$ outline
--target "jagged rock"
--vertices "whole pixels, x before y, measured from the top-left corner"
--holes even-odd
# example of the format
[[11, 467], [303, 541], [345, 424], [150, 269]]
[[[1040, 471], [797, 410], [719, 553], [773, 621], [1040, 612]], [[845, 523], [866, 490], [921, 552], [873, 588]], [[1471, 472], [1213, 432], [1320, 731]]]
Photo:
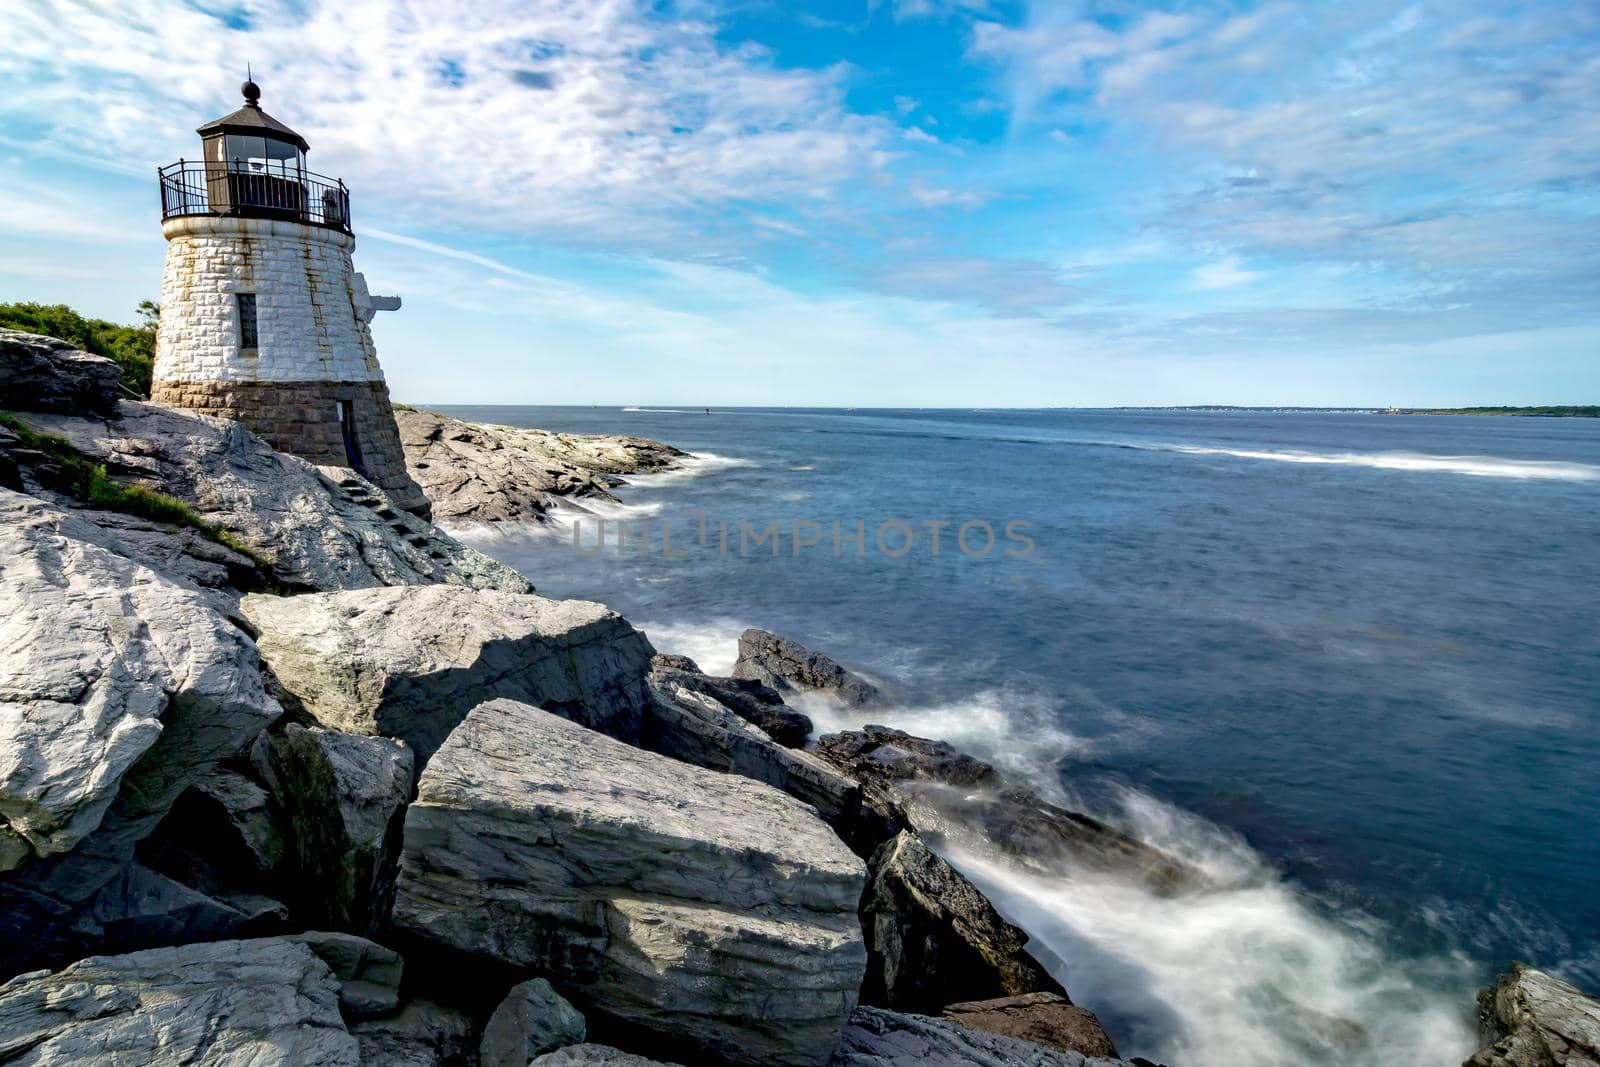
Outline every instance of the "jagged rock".
[[468, 1016], [452, 1008], [425, 1000], [416, 1000], [407, 1004], [400, 1013], [390, 1018], [362, 1021], [351, 1025], [350, 1032], [359, 1043], [361, 1064], [365, 1067], [468, 1067], [472, 1062], [472, 1021]]
[[774, 789], [738, 776], [713, 773], [634, 748], [527, 705], [497, 699], [473, 709], [421, 775], [417, 799], [410, 805], [394, 915], [397, 927], [433, 943], [546, 974], [592, 1018], [599, 1012], [615, 1025], [645, 1029], [668, 1045], [692, 1045], [702, 1059], [747, 1064], [817, 1064], [825, 1059], [860, 987], [865, 957], [855, 911], [864, 879], [864, 866], [809, 809]]
[[678, 654], [658, 653], [652, 657], [651, 666], [652, 670], [664, 669], [684, 671], [696, 674], [703, 673], [694, 660], [687, 656]]
[[404, 962], [396, 951], [361, 937], [342, 932], [318, 931], [289, 935], [283, 939], [305, 944], [328, 966], [339, 985], [339, 1002], [344, 1019], [353, 1020], [385, 1015], [395, 1012], [399, 1006], [399, 994]]
[[911, 833], [903, 832], [880, 847], [869, 866], [869, 883], [859, 908], [869, 955], [861, 1002], [907, 1012], [935, 1013], [946, 1004], [1043, 991], [1063, 995], [1065, 991], [1025, 949], [1027, 933], [1003, 920], [980, 891]]
[[272, 806], [266, 789], [237, 771], [218, 767], [182, 794], [156, 834], [169, 851], [183, 850], [192, 856], [201, 851], [210, 865], [226, 873], [235, 872], [247, 877], [267, 874], [276, 869], [284, 854], [285, 842], [278, 812]]
[[764, 683], [749, 679], [711, 677], [692, 670], [685, 670], [660, 663], [662, 657], [658, 655], [652, 661], [652, 678], [660, 684], [670, 683], [710, 697], [746, 721], [759, 728], [774, 741], [787, 747], [800, 747], [806, 743], [813, 729], [812, 721], [808, 716], [787, 707], [779, 693]]
[[1123, 1060], [1088, 1057], [1076, 1052], [1050, 1048], [1013, 1038], [988, 1033], [920, 1015], [896, 1013], [863, 1005], [853, 1012], [829, 1067], [923, 1067], [933, 1064], [948, 1067], [1127, 1067]]
[[113, 409], [119, 393], [120, 367], [113, 360], [78, 350], [69, 343], [54, 338], [0, 327], [0, 409], [27, 411], [58, 411], [75, 413], [87, 410], [108, 412]]
[[275, 938], [249, 941], [222, 941], [83, 959], [56, 973], [38, 972], [18, 977], [0, 987], [0, 1061], [18, 1067], [125, 1067], [129, 1065], [194, 1065], [198, 1067], [358, 1067], [358, 1049], [339, 1016], [337, 984], [326, 966], [308, 947]]
[[485, 1026], [479, 1047], [479, 1067], [526, 1067], [531, 1059], [554, 1050], [583, 1043], [587, 1037], [584, 1017], [543, 978], [535, 978], [513, 986]]
[[289, 724], [282, 731], [261, 735], [252, 753], [253, 764], [268, 786], [285, 820], [290, 859], [283, 879], [297, 915], [307, 923], [370, 932], [385, 922], [392, 900], [404, 811], [413, 783], [414, 763], [410, 748], [402, 741]]
[[859, 731], [848, 731], [819, 738], [818, 753], [847, 772], [863, 780], [888, 782], [927, 781], [961, 787], [999, 787], [1002, 779], [991, 765], [960, 752], [946, 742], [919, 738], [897, 729], [868, 724]]
[[883, 701], [885, 695], [877, 685], [848, 670], [824, 654], [809, 649], [799, 643], [753, 627], [744, 631], [738, 639], [738, 654], [732, 677], [759, 681], [781, 691], [795, 689], [826, 692], [850, 707], [861, 707]]
[[230, 533], [270, 561], [275, 581], [287, 586], [324, 590], [439, 583], [522, 592], [532, 591], [531, 584], [512, 569], [468, 547], [405, 510], [347, 468], [319, 468], [278, 451], [236, 422], [150, 403], [122, 401], [111, 419], [29, 414], [27, 421], [38, 431], [66, 437], [75, 448], [105, 463], [112, 477], [143, 484], [186, 502], [206, 521]]
[[1600, 1062], [1600, 1001], [1545, 972], [1515, 962], [1492, 986], [1478, 993], [1480, 1020], [1484, 1033], [1496, 1042], [1465, 1061], [1464, 1067], [1593, 1067]]
[[580, 1044], [543, 1055], [531, 1061], [526, 1067], [682, 1067], [682, 1065], [636, 1055], [608, 1046], [596, 1044]]
[[655, 672], [651, 675], [651, 700], [640, 736], [641, 747], [708, 769], [737, 774], [771, 785], [810, 805], [860, 857], [870, 856], [879, 844], [901, 827], [892, 814], [868, 804], [860, 784], [809, 752], [783, 747], [709, 696], [676, 683], [675, 672]]
[[868, 802], [897, 812], [923, 837], [971, 841], [977, 848], [997, 847], [1029, 867], [1048, 874], [1066, 863], [1116, 870], [1138, 876], [1160, 892], [1176, 892], [1203, 884], [1201, 873], [1168, 854], [1091, 817], [1050, 804], [1029, 791], [1009, 787], [992, 766], [959, 752], [945, 743], [920, 738], [886, 727], [869, 725], [862, 730], [824, 736], [818, 740], [817, 754], [862, 782]]
[[1036, 992], [1017, 996], [948, 1004], [941, 1013], [943, 1018], [962, 1026], [1091, 1056], [1117, 1058], [1118, 1052], [1093, 1012], [1074, 1005], [1063, 995], [1047, 992]]
[[[0, 870], [13, 872], [0, 881], [0, 974], [61, 957], [68, 927], [86, 903], [124, 869], [138, 841], [151, 831], [183, 790], [241, 747], [281, 713], [262, 688], [256, 651], [247, 637], [195, 592], [94, 543], [95, 532], [70, 514], [25, 495], [0, 489], [0, 683]], [[90, 923], [71, 934], [92, 951], [96, 934]]]
[[474, 424], [424, 410], [397, 409], [396, 417], [410, 475], [428, 494], [436, 521], [475, 525], [505, 521], [541, 521], [556, 496], [591, 496], [611, 500], [612, 475], [673, 469], [685, 453], [660, 443], [637, 437], [560, 434], [541, 430]]
[[258, 632], [259, 652], [290, 701], [324, 725], [348, 732], [400, 737], [412, 747], [420, 766], [474, 705], [497, 696], [524, 701], [620, 737], [636, 738], [646, 696], [645, 675], [652, 652], [647, 640], [625, 620], [602, 605], [447, 586], [423, 586], [353, 591], [286, 598], [252, 595], [241, 601], [241, 610]]

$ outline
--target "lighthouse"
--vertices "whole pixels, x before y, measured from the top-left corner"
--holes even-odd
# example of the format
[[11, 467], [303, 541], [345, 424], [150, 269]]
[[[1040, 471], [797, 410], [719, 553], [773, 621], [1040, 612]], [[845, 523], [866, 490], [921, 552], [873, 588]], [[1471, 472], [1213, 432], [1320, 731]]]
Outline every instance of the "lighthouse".
[[354, 267], [350, 196], [344, 182], [306, 169], [307, 140], [262, 110], [258, 85], [245, 81], [241, 109], [200, 127], [201, 158], [159, 168], [164, 232], [167, 244], [152, 392], [155, 401], [237, 420], [277, 448], [317, 464], [352, 468], [408, 510], [427, 515], [428, 499], [408, 474], [390, 399], [368, 325], [378, 311], [399, 309], [400, 298], [373, 296]]

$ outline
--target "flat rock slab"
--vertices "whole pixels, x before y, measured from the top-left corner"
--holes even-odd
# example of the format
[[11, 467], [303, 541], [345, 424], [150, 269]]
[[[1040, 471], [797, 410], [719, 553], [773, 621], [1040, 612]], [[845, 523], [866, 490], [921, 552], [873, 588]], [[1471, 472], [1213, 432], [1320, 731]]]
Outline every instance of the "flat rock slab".
[[475, 708], [430, 761], [407, 815], [395, 924], [420, 937], [547, 975], [585, 1011], [697, 1050], [703, 1061], [759, 1064], [821, 1064], [826, 1060], [859, 989], [866, 957], [855, 912], [864, 880], [864, 866], [810, 809], [773, 788], [736, 776], [707, 771], [620, 743], [534, 707], [498, 699]]
[[420, 766], [475, 705], [500, 696], [555, 710], [583, 724], [633, 739], [645, 701], [645, 676], [653, 650], [642, 634], [609, 608], [593, 603], [439, 585], [358, 590], [288, 597], [246, 596], [240, 610], [258, 632], [257, 648], [288, 697], [324, 726], [347, 732], [397, 737], [409, 743]]
[[358, 1042], [346, 1030], [339, 1013], [338, 984], [328, 968], [306, 945], [275, 939], [215, 942], [80, 960], [58, 973], [29, 973], [0, 986], [0, 1061], [15, 1067], [180, 1067], [359, 1067]]

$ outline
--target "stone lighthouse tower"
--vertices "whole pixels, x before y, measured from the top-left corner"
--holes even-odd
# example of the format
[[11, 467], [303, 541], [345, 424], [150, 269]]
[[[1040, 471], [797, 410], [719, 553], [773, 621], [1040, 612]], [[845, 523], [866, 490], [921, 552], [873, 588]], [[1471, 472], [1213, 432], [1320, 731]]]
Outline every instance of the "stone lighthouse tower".
[[319, 464], [353, 468], [409, 510], [427, 514], [427, 498], [408, 475], [390, 401], [368, 325], [376, 311], [398, 309], [399, 298], [370, 296], [362, 275], [353, 270], [350, 198], [343, 181], [311, 173], [306, 167], [307, 141], [259, 108], [260, 88], [248, 80], [242, 87], [244, 107], [200, 128], [202, 159], [175, 163], [160, 170], [164, 235], [168, 241], [152, 393], [156, 401], [238, 420], [280, 449]]

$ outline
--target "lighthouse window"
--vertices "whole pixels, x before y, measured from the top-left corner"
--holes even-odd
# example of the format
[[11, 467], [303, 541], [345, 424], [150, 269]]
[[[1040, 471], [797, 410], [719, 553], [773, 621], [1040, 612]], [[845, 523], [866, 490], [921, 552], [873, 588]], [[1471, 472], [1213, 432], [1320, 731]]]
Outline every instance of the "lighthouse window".
[[231, 169], [254, 174], [267, 174], [278, 177], [298, 178], [304, 166], [303, 155], [296, 145], [263, 137], [228, 134], [225, 138], [224, 149], [227, 161], [232, 165]]
[[237, 293], [236, 298], [239, 322], [240, 347], [244, 349], [254, 349], [258, 347], [257, 312], [256, 295], [252, 293]]

